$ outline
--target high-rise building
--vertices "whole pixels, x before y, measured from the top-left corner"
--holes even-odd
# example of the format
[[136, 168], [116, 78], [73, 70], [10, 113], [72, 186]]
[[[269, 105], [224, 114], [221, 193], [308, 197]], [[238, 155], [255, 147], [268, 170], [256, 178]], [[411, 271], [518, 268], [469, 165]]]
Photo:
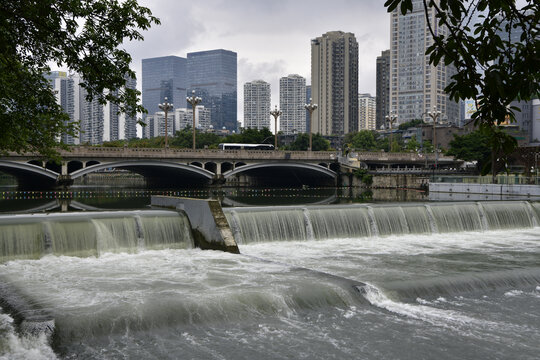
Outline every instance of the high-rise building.
[[[119, 105], [108, 102], [105, 106], [104, 111], [105, 132], [104, 135], [104, 140], [112, 141], [124, 139], [131, 139], [137, 137], [136, 128], [136, 116], [128, 116], [127, 114], [119, 112]], [[136, 79], [128, 77], [126, 79], [126, 88], [132, 89], [136, 89]]]
[[[429, 56], [425, 55], [426, 49], [434, 43], [428, 28], [422, 0], [413, 0], [413, 11], [402, 16], [398, 6], [391, 15], [390, 84], [390, 112], [397, 114], [398, 124], [416, 119], [423, 119], [428, 123], [431, 119], [427, 113], [435, 108], [442, 113], [441, 118], [455, 124], [459, 122], [459, 104], [451, 100], [444, 90], [452, 76], [457, 71], [453, 65], [447, 66], [441, 61], [437, 66], [429, 65]], [[432, 24], [437, 24], [438, 20], [435, 16], [434, 8], [429, 8], [428, 16]], [[448, 30], [443, 26], [437, 26], [438, 35], [445, 35]]]
[[[174, 114], [174, 131], [182, 130], [187, 127], [193, 127], [193, 112], [192, 108], [176, 108]], [[207, 130], [211, 128], [211, 111], [203, 106], [198, 104], [195, 109], [195, 128], [203, 130]]]
[[195, 90], [197, 96], [202, 98], [202, 104], [211, 111], [212, 124], [215, 128], [220, 129], [224, 127], [229, 130], [237, 130], [237, 54], [231, 51], [221, 49], [188, 53], [187, 58], [188, 85], [189, 91]]
[[282, 112], [280, 119], [280, 130], [285, 134], [302, 133], [306, 133], [306, 112], [305, 108], [306, 100], [306, 80], [301, 75], [294, 74], [280, 78], [280, 103], [279, 107]]
[[377, 57], [376, 64], [376, 128], [379, 129], [385, 124], [385, 116], [389, 115], [390, 95], [390, 50], [381, 51], [381, 56]]
[[353, 34], [340, 31], [332, 31], [312, 40], [311, 45], [311, 60], [312, 94], [313, 102], [318, 104], [318, 109], [313, 112], [313, 127], [312, 132], [324, 135], [341, 135], [358, 130], [358, 44]]
[[376, 98], [372, 96], [368, 93], [358, 94], [359, 112], [359, 121], [358, 130], [376, 130]]
[[[137, 120], [136, 116], [129, 116], [125, 115], [124, 118], [124, 134], [123, 139], [128, 139], [126, 140], [132, 139], [137, 137]], [[137, 85], [137, 81], [136, 79], [128, 78], [126, 82], [126, 87], [132, 89], [136, 89]]]
[[270, 100], [271, 102], [270, 84], [262, 80], [255, 80], [255, 81], [244, 83], [244, 127], [256, 129], [270, 128]]
[[[68, 73], [64, 71], [53, 71], [43, 76], [49, 81], [57, 99], [57, 102], [62, 108], [64, 112], [68, 114], [70, 119], [69, 122], [76, 122], [80, 121], [79, 80], [77, 76]], [[74, 136], [67, 134], [62, 134], [59, 139], [66, 144], [79, 144], [79, 140], [78, 136]]]
[[80, 130], [81, 128], [80, 140], [81, 144], [88, 144], [93, 145], [102, 144], [104, 139], [105, 109], [95, 96], [92, 101], [86, 101], [86, 91], [81, 88], [81, 113]]
[[[519, 111], [514, 110], [515, 124], [523, 131], [527, 132], [528, 142], [531, 143], [538, 143], [537, 130], [535, 134], [534, 110], [533, 100], [525, 101], [520, 101], [516, 99], [510, 103], [509, 107], [519, 109]], [[521, 43], [521, 37], [524, 30], [519, 27], [515, 27], [509, 26], [510, 33], [507, 29], [508, 20], [504, 19], [501, 24], [501, 28], [497, 30], [497, 34], [501, 39], [505, 40], [509, 39], [511, 43]], [[500, 54], [505, 56], [507, 62], [513, 62], [513, 54]], [[525, 14], [532, 15], [530, 11]], [[537, 129], [540, 126], [536, 125]]]
[[175, 56], [163, 56], [165, 57], [150, 58], [142, 60], [142, 104], [149, 114], [153, 114], [160, 111], [158, 105], [164, 102], [165, 97], [167, 97], [167, 101], [177, 107], [185, 107], [188, 82], [186, 69], [187, 59]]

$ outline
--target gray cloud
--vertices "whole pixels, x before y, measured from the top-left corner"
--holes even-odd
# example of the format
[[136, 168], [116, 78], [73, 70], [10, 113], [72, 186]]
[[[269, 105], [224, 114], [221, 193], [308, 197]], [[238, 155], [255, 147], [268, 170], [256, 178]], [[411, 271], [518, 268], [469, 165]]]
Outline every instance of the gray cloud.
[[195, 3], [183, 0], [139, 0], [141, 5], [149, 7], [155, 16], [160, 18], [162, 24], [144, 33], [145, 41], [127, 44], [126, 48], [133, 56], [135, 69], [140, 75], [140, 62], [142, 58], [170, 55], [186, 56], [187, 52], [222, 48], [238, 52], [238, 69], [239, 119], [243, 119], [243, 104], [241, 100], [244, 82], [262, 78], [272, 85], [272, 104], [279, 104], [279, 78], [294, 73], [304, 76], [310, 84], [310, 40], [328, 31], [340, 30], [355, 33], [360, 48], [359, 91], [375, 93], [375, 71], [376, 57], [389, 46], [389, 17], [383, 5], [385, 0], [335, 0], [331, 2], [319, 0], [210, 0]]

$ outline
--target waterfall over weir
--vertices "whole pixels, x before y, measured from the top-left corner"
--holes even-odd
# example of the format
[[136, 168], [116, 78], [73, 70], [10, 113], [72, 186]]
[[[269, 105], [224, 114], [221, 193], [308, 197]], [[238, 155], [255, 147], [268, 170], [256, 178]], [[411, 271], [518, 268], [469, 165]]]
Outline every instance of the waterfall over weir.
[[392, 205], [382, 204], [312, 207], [236, 208], [224, 211], [238, 243], [277, 241], [299, 241], [303, 240], [396, 235], [415, 234], [450, 233], [454, 232], [498, 230], [517, 228], [531, 228], [540, 225], [540, 203], [530, 203], [526, 201], [513, 202], [436, 203], [428, 204], [396, 204]]
[[0, 263], [11, 260], [22, 259], [37, 259], [48, 254], [75, 256], [83, 257], [92, 256], [98, 256], [105, 252], [124, 252], [133, 253], [141, 249], [186, 248], [192, 247], [193, 241], [188, 221], [185, 217], [175, 212], [151, 210], [151, 211], [91, 212], [59, 214], [41, 214], [6, 216], [0, 216]]

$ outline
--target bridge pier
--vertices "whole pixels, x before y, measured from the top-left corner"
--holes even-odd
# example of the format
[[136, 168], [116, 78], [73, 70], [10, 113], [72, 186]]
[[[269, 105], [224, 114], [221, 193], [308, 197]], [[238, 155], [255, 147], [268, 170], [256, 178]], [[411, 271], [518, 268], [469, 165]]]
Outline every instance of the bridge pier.
[[56, 181], [56, 186], [62, 187], [63, 188], [67, 188], [72, 185], [74, 181], [69, 174], [64, 175], [60, 174], [62, 175], [59, 175]]

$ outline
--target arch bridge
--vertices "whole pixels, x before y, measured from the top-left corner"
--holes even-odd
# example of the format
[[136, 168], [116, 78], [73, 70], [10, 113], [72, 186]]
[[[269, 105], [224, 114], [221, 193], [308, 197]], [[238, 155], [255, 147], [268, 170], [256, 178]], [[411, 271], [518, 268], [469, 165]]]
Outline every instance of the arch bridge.
[[59, 164], [41, 159], [37, 156], [30, 154], [11, 154], [0, 158], [0, 170], [17, 178], [20, 188], [50, 188], [58, 186], [69, 186], [76, 180], [84, 177], [89, 174], [107, 172], [113, 169], [127, 170], [144, 176], [150, 187], [185, 187], [216, 184], [241, 185], [285, 185], [289, 186], [314, 185], [336, 185], [340, 166], [335, 152], [277, 151], [228, 150], [153, 149], [90, 147], [79, 146], [60, 153], [62, 160]]

